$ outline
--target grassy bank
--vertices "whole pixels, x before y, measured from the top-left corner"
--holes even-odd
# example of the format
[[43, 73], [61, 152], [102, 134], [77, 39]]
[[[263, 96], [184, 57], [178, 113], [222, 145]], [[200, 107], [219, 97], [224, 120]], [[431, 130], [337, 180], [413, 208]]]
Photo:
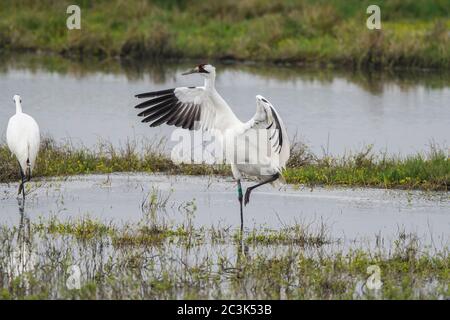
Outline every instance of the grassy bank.
[[369, 147], [358, 153], [340, 158], [326, 157], [318, 158], [308, 153], [301, 147], [294, 146], [289, 164], [285, 173], [286, 179], [290, 184], [325, 185], [355, 186], [389, 188], [436, 190], [449, 190], [450, 182], [450, 160], [448, 151], [442, 150], [432, 146], [427, 154], [421, 153], [400, 158], [400, 157], [374, 154]]
[[[370, 148], [356, 154], [339, 158], [327, 157], [316, 157], [304, 145], [296, 143], [292, 148], [291, 157], [284, 175], [287, 182], [291, 184], [312, 186], [323, 185], [357, 186], [368, 187], [434, 190], [443, 190], [448, 191], [450, 183], [450, 160], [447, 151], [432, 148], [428, 154], [418, 154], [403, 158], [373, 154]], [[163, 142], [129, 142], [124, 147], [116, 148], [107, 143], [100, 144], [94, 149], [89, 149], [68, 144], [58, 144], [50, 139], [44, 139], [41, 148], [34, 173], [34, 177], [45, 177], [100, 173], [104, 174], [116, 172], [141, 172], [192, 175], [231, 175], [230, 167], [223, 165], [187, 164], [174, 164], [163, 150]], [[19, 176], [16, 160], [11, 156], [7, 147], [4, 143], [0, 148], [0, 182], [8, 182], [17, 181]]]
[[0, 51], [10, 51], [25, 50], [51, 52], [79, 58], [95, 56], [103, 58], [114, 57], [145, 59], [187, 58], [194, 59], [227, 59], [316, 64], [328, 64], [385, 67], [425, 67], [450, 68], [450, 42], [448, 32], [450, 25], [448, 1], [444, 0], [425, 1], [405, 0], [376, 1], [381, 8], [382, 29], [373, 31], [366, 29], [366, 9], [372, 2], [368, 0], [343, 0], [321, 1], [303, 0], [276, 2], [267, 0], [185, 1], [147, 1], [141, 0], [119, 1], [78, 1], [82, 12], [81, 30], [66, 30], [66, 9], [70, 1], [58, 1], [4, 0], [0, 5]]
[[[169, 200], [160, 197], [156, 189], [142, 205], [142, 218], [136, 222], [119, 223], [95, 219], [85, 216], [62, 220], [55, 216], [30, 220], [23, 211], [18, 225], [0, 224], [0, 299], [230, 299], [442, 299], [450, 296], [449, 279], [450, 261], [447, 249], [425, 249], [416, 235], [401, 232], [392, 241], [380, 240], [376, 248], [368, 249], [353, 242], [352, 247], [344, 249], [340, 246], [341, 239], [333, 239], [328, 233], [328, 227], [322, 224], [316, 231], [309, 225], [296, 224], [276, 230], [252, 227], [241, 236], [238, 230], [223, 225], [194, 227], [195, 206], [179, 206], [185, 218], [177, 224], [162, 219], [164, 207], [172, 205]], [[378, 291], [367, 286], [369, 267], [374, 265], [379, 267], [382, 285]], [[67, 279], [74, 276], [73, 265], [79, 270], [79, 289], [67, 288]]]

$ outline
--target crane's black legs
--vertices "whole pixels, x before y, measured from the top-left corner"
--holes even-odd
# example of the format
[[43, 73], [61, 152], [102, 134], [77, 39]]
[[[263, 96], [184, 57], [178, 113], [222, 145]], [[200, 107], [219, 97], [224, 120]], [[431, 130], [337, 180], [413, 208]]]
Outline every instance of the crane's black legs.
[[253, 189], [254, 189], [265, 184], [270, 183], [278, 179], [280, 175], [281, 174], [277, 173], [275, 174], [265, 181], [264, 181], [253, 186], [247, 188], [245, 195], [244, 205], [247, 205], [249, 202], [250, 195]]
[[26, 169], [26, 173], [24, 173], [19, 161], [19, 166], [21, 178], [21, 182], [19, 186], [18, 193], [18, 197], [22, 192], [22, 197], [24, 201], [25, 199], [25, 182], [29, 182], [31, 179], [31, 169], [29, 159], [27, 159], [27, 164], [26, 162], [27, 167]]
[[19, 186], [18, 193], [19, 196], [22, 192], [22, 196], [24, 200], [25, 198], [25, 194], [24, 185], [26, 178], [24, 173], [20, 165], [19, 163], [19, 165], [21, 178], [21, 182]]
[[237, 180], [238, 194], [238, 199], [240, 203], [240, 211], [241, 225], [240, 229], [241, 231], [241, 235], [242, 237], [243, 229], [243, 223], [244, 225], [243, 216], [243, 197], [242, 188], [240, 180]]

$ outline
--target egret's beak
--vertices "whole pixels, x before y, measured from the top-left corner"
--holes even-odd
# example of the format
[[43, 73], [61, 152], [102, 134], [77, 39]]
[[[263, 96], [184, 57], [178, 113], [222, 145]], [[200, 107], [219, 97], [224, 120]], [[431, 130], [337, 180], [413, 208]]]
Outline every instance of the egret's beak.
[[186, 72], [182, 73], [182, 75], [187, 75], [195, 73], [198, 73], [199, 71], [197, 66], [196, 68], [194, 68]]

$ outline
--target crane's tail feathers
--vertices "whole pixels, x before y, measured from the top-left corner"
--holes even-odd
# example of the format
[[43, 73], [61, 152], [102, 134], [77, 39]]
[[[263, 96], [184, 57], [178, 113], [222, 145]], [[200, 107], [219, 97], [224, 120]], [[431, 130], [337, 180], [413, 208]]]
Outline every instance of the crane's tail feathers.
[[27, 181], [30, 181], [31, 179], [31, 168], [30, 155], [30, 145], [29, 142], [27, 146], [28, 152], [26, 163], [26, 167], [25, 174]]
[[28, 182], [29, 181], [31, 180], [31, 167], [29, 159], [27, 159], [27, 164], [26, 162], [27, 166], [25, 172], [25, 174]]

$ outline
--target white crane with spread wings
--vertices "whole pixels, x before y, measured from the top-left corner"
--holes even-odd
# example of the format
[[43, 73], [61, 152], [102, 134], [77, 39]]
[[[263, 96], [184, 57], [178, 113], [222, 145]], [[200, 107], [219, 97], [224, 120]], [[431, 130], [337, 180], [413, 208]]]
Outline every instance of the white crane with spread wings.
[[[241, 232], [243, 228], [243, 206], [248, 204], [252, 190], [262, 185], [283, 179], [281, 172], [285, 167], [290, 155], [290, 147], [286, 129], [281, 118], [271, 103], [260, 95], [256, 95], [256, 114], [247, 122], [240, 121], [225, 101], [216, 90], [215, 85], [216, 72], [214, 66], [207, 64], [201, 64], [183, 75], [198, 73], [204, 77], [204, 86], [194, 87], [184, 87], [144, 93], [136, 95], [137, 98], [149, 98], [134, 107], [144, 110], [137, 115], [143, 118], [142, 122], [149, 123], [153, 127], [166, 124], [190, 130], [205, 130], [221, 136], [222, 141], [234, 141], [233, 157], [226, 159], [231, 165], [232, 172], [237, 183], [241, 217]], [[241, 173], [256, 178], [261, 182], [247, 188], [243, 197], [241, 183]], [[259, 130], [259, 134], [249, 135], [250, 130]]]

